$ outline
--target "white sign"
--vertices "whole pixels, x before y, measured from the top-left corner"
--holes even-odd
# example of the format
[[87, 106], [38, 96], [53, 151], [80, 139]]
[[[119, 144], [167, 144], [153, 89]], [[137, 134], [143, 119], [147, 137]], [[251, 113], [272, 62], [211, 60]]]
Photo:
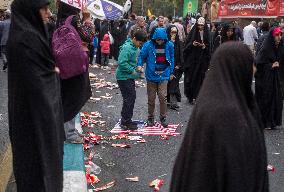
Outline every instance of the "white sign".
[[82, 10], [83, 9], [84, 9], [86, 5], [88, 0], [60, 0], [63, 2], [70, 5], [71, 6], [75, 7]]
[[0, 9], [7, 10], [5, 9], [9, 9], [11, 4], [13, 0], [0, 0]]

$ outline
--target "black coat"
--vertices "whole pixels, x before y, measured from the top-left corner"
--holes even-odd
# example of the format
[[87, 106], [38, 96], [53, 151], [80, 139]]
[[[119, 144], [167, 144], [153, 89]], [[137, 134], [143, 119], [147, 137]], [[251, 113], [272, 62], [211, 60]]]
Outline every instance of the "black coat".
[[118, 59], [120, 47], [121, 46], [123, 45], [127, 38], [127, 33], [126, 26], [123, 21], [115, 21], [114, 24], [113, 29], [112, 27], [111, 33], [114, 39], [113, 50], [113, 55], [115, 60], [117, 61]]
[[[272, 128], [276, 126], [280, 126], [282, 123], [283, 96], [284, 63], [283, 61], [284, 51], [284, 47], [281, 41], [280, 45], [276, 48], [272, 34], [272, 29], [263, 42], [263, 46], [259, 52], [256, 58], [256, 63], [257, 71], [255, 77], [256, 82], [255, 87], [256, 98], [261, 111], [262, 116], [262, 120], [265, 127]], [[281, 64], [279, 68], [272, 68], [272, 64], [277, 61]]]
[[[179, 81], [182, 76], [183, 72], [184, 59], [183, 56], [183, 44], [179, 39], [178, 33], [177, 31], [176, 39], [174, 43], [174, 53], [175, 67], [177, 66], [180, 68], [178, 69], [174, 68], [174, 74], [175, 78], [172, 80], [168, 82], [167, 91], [168, 94], [167, 97], [168, 102], [170, 102], [170, 94], [175, 95], [177, 99], [178, 102], [181, 102], [181, 95], [179, 85]], [[171, 39], [170, 32], [171, 32], [171, 28], [175, 27], [178, 30], [176, 26], [172, 25], [167, 28], [168, 39]]]
[[29, 0], [15, 0], [12, 5], [12, 16], [10, 34], [7, 46], [9, 67], [8, 76], [8, 99], [9, 121], [9, 130], [13, 156], [13, 169], [17, 185], [17, 192], [61, 192], [63, 185], [63, 150], [64, 138], [63, 115], [60, 90], [60, 82], [58, 74], [54, 72], [55, 66], [49, 45], [47, 31], [39, 14], [39, 8], [47, 4], [50, 1], [46, 0], [31, 1]]
[[210, 36], [209, 31], [207, 25], [205, 25], [203, 41], [206, 47], [205, 49], [200, 48], [202, 47], [197, 46], [197, 47], [193, 46], [193, 42], [197, 40], [200, 44], [201, 42], [201, 38], [198, 30], [196, 25], [194, 25], [194, 26], [187, 38], [184, 51], [184, 73], [185, 77], [184, 82], [184, 90], [185, 94], [189, 101], [190, 102], [197, 98], [200, 89], [202, 85], [203, 79], [205, 78], [205, 74], [209, 66], [211, 49], [210, 48]]
[[241, 43], [229, 42], [221, 45], [214, 54], [209, 71], [204, 81], [203, 85], [189, 121], [188, 127], [174, 167], [171, 185], [170, 192], [268, 192], [268, 182], [266, 150], [263, 131], [261, 126], [260, 115], [251, 89], [253, 69], [253, 58], [249, 49]]
[[[61, 88], [62, 100], [64, 115], [64, 122], [70, 121], [71, 120], [79, 113], [81, 109], [89, 99], [90, 98], [92, 94], [90, 84], [89, 76], [89, 72], [88, 71], [80, 75], [67, 79], [61, 80]], [[61, 2], [58, 14], [61, 17], [57, 19], [62, 23], [71, 15], [76, 15], [78, 11], [77, 9], [70, 6], [66, 4]], [[88, 41], [79, 28], [80, 28], [80, 21], [78, 17], [73, 17], [73, 19], [71, 23], [75, 28], [78, 32], [82, 40], [86, 42]]]

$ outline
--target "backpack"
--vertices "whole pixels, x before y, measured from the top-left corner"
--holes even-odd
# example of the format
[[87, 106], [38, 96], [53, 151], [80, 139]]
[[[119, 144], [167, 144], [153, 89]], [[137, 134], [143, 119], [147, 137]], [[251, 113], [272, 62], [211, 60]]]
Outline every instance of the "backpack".
[[56, 65], [60, 70], [60, 74], [59, 74], [61, 79], [68, 79], [75, 76], [82, 74], [87, 71], [88, 65], [88, 57], [87, 53], [83, 50], [82, 41], [77, 31], [71, 24], [72, 20], [74, 16], [72, 15], [67, 18], [64, 24], [55, 31], [53, 35], [52, 42], [52, 47]]

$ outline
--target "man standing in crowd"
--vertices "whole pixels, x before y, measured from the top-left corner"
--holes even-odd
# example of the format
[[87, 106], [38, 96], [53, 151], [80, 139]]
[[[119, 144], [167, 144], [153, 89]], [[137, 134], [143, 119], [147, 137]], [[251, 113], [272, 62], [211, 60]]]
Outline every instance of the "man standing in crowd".
[[262, 32], [261, 35], [258, 40], [256, 46], [256, 53], [255, 55], [257, 56], [263, 46], [263, 43], [267, 37], [270, 29], [270, 26], [268, 22], [263, 22], [261, 29]]
[[9, 34], [10, 25], [11, 21], [10, 16], [11, 18], [11, 14], [10, 10], [7, 10], [5, 13], [5, 20], [1, 22], [0, 23], [0, 32], [2, 35], [1, 41], [0, 43], [2, 55], [3, 61], [4, 62], [3, 71], [6, 71], [8, 64], [6, 56], [6, 46]]
[[136, 20], [137, 20], [135, 25], [132, 26], [129, 31], [128, 37], [131, 37], [132, 38], [135, 32], [139, 30], [143, 30], [146, 34], [147, 32], [146, 23], [144, 17], [142, 16], [138, 16]]
[[250, 25], [246, 26], [243, 31], [244, 39], [244, 44], [246, 44], [252, 52], [254, 55], [255, 53], [255, 44], [258, 38], [257, 30], [256, 29], [256, 25], [257, 25], [255, 21], [252, 21]]

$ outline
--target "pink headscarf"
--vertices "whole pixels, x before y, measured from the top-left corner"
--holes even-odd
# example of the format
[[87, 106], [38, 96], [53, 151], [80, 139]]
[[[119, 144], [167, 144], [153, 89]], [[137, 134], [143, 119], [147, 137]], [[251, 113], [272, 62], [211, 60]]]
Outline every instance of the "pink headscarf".
[[273, 29], [272, 33], [273, 37], [277, 36], [279, 33], [283, 33], [282, 32], [280, 27], [277, 27]]

